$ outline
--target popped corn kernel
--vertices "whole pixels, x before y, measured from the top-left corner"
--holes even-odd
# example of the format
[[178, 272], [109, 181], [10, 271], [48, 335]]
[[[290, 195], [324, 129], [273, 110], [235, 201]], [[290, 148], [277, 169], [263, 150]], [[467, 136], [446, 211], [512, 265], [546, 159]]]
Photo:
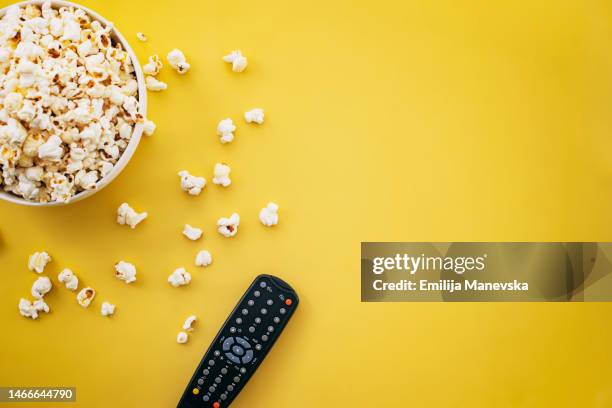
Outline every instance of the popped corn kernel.
[[148, 90], [156, 92], [166, 90], [168, 86], [165, 82], [156, 79], [155, 77], [151, 76], [146, 76], [145, 83], [146, 81], [146, 86]]
[[145, 119], [143, 125], [143, 133], [147, 136], [152, 136], [156, 129], [156, 124], [152, 121], [148, 119]]
[[278, 224], [278, 212], [279, 206], [273, 202], [269, 202], [266, 207], [262, 208], [259, 214], [259, 218], [262, 224], [269, 227], [273, 226]]
[[191, 276], [185, 269], [181, 267], [176, 269], [168, 278], [168, 282], [174, 287], [183, 286], [189, 284], [191, 280]]
[[220, 218], [217, 222], [218, 232], [225, 237], [232, 237], [236, 235], [238, 231], [239, 221], [240, 223], [240, 218], [237, 213], [233, 213], [229, 218], [223, 218], [225, 217]]
[[198, 177], [191, 175], [187, 170], [183, 170], [178, 173], [181, 179], [181, 188], [190, 194], [190, 195], [198, 196], [206, 184], [206, 180], [202, 177]]
[[259, 108], [256, 108], [249, 111], [245, 112], [244, 117], [247, 123], [251, 123], [262, 124], [264, 121], [264, 113], [263, 109]]
[[119, 261], [115, 266], [115, 275], [118, 279], [123, 281], [129, 283], [136, 281], [136, 276], [137, 272], [136, 268], [133, 264], [123, 261]]
[[47, 252], [36, 252], [30, 256], [28, 262], [28, 267], [30, 271], [34, 271], [37, 273], [43, 273], [44, 269], [48, 262], [52, 260], [50, 256], [49, 256]]
[[132, 230], [142, 221], [149, 216], [147, 212], [138, 213], [126, 203], [122, 203], [119, 207], [117, 211], [117, 223], [121, 225], [129, 225]]
[[101, 306], [101, 312], [102, 316], [110, 316], [114, 314], [115, 308], [116, 306], [106, 301], [104, 301]]
[[188, 224], [185, 224], [184, 228], [182, 233], [189, 239], [193, 241], [197, 240], [201, 238], [203, 234], [203, 231], [199, 228], [193, 227]]
[[140, 32], [137, 32], [136, 35], [137, 39], [142, 42], [146, 42], [148, 38], [147, 37], [144, 33]]
[[213, 183], [225, 187], [229, 186], [231, 184], [231, 180], [229, 176], [231, 170], [230, 166], [224, 163], [217, 163], [214, 167], [214, 172]]
[[223, 61], [227, 62], [232, 64], [232, 70], [235, 72], [242, 72], [246, 69], [248, 62], [247, 57], [243, 56], [240, 50], [234, 50], [229, 54], [223, 57]]
[[188, 342], [188, 334], [182, 331], [178, 333], [177, 338], [177, 343], [182, 344], [184, 344]]
[[73, 291], [77, 289], [78, 287], [78, 279], [76, 275], [69, 269], [65, 268], [58, 276], [58, 280], [62, 283], [64, 283], [66, 288]]
[[39, 312], [49, 313], [49, 306], [41, 298], [33, 302], [23, 298], [21, 298], [19, 304], [19, 310], [21, 315], [25, 317], [33, 319], [37, 319]]
[[150, 56], [147, 64], [143, 65], [142, 69], [144, 74], [147, 75], [154, 76], [158, 75], [162, 68], [163, 68], [163, 64], [161, 60], [157, 54]]
[[77, 301], [81, 306], [85, 308], [88, 307], [95, 296], [95, 291], [93, 288], [89, 287], [84, 287], [77, 295]]
[[177, 49], [174, 49], [167, 54], [167, 59], [171, 67], [175, 69], [179, 74], [183, 74], [187, 72], [190, 68], [190, 64], [187, 62], [183, 52]]
[[183, 325], [183, 330], [188, 331], [194, 331], [197, 319], [198, 318], [194, 315], [190, 315], [185, 321]]
[[45, 276], [38, 278], [33, 284], [31, 290], [32, 296], [36, 299], [42, 299], [52, 288], [52, 284], [49, 278]]
[[211, 264], [212, 262], [212, 256], [209, 251], [205, 250], [202, 250], [197, 253], [195, 260], [195, 265], [201, 267], [205, 267]]
[[223, 143], [229, 143], [233, 141], [234, 137], [233, 132], [237, 129], [233, 122], [231, 118], [227, 118], [220, 121], [217, 127], [217, 133], [220, 137], [220, 141]]

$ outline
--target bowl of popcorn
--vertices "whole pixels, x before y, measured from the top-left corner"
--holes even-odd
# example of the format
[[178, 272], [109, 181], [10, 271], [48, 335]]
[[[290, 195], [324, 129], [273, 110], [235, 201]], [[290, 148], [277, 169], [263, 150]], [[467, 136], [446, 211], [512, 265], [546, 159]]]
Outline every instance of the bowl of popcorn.
[[0, 156], [0, 199], [24, 205], [41, 206], [64, 205], [90, 196], [111, 182], [125, 167], [135, 151], [143, 133], [151, 133], [154, 125], [146, 119], [146, 84], [137, 58], [127, 41], [111, 23], [96, 13], [80, 5], [63, 1], [26, 1], [0, 10]]

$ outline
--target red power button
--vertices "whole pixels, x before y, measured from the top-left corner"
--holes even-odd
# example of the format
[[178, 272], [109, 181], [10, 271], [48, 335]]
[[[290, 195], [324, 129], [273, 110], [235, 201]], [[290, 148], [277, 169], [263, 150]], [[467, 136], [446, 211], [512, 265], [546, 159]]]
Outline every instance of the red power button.
[[285, 304], [288, 306], [291, 306], [292, 304], [292, 300], [288, 298], [285, 300]]
[[213, 408], [220, 408], [220, 403], [218, 402], [214, 402], [213, 404]]

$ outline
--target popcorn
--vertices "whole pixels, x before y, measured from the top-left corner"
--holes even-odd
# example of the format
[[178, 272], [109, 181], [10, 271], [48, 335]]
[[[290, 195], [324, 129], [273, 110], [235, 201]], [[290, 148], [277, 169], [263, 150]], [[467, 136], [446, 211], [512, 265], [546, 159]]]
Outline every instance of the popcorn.
[[217, 133], [220, 137], [220, 141], [223, 143], [229, 143], [233, 141], [234, 137], [233, 133], [236, 129], [236, 127], [233, 123], [232, 118], [228, 118], [220, 121], [217, 127]]
[[262, 208], [259, 214], [259, 218], [262, 224], [269, 227], [273, 226], [278, 224], [278, 212], [279, 206], [273, 202], [269, 202], [266, 207]]
[[223, 61], [227, 62], [232, 64], [232, 70], [235, 72], [243, 72], [246, 68], [248, 63], [247, 58], [243, 56], [240, 50], [234, 50], [229, 54], [223, 57]]
[[214, 168], [214, 172], [213, 183], [225, 187], [229, 186], [231, 184], [231, 180], [229, 176], [231, 170], [230, 166], [224, 163], [217, 163]]
[[235, 236], [238, 231], [238, 229], [240, 218], [237, 213], [233, 213], [229, 218], [220, 218], [217, 222], [218, 232], [225, 237], [231, 237]]
[[30, 256], [28, 262], [28, 267], [30, 271], [34, 271], [37, 273], [42, 273], [47, 263], [51, 261], [51, 257], [49, 256], [47, 252], [36, 252]]
[[189, 284], [191, 280], [191, 276], [183, 267], [177, 269], [168, 277], [168, 281], [173, 287], [177, 287]]
[[67, 289], [74, 291], [78, 288], [78, 279], [70, 269], [64, 269], [58, 276], [58, 280], [62, 283], [64, 283]]
[[202, 237], [203, 233], [201, 229], [193, 227], [186, 223], [183, 230], [183, 234], [189, 239], [193, 241], [200, 239]]
[[195, 329], [195, 325], [197, 320], [197, 317], [194, 315], [190, 315], [185, 321], [183, 325], [183, 329], [186, 331], [192, 331]]
[[144, 74], [147, 75], [154, 76], [158, 75], [163, 66], [163, 64], [161, 60], [157, 54], [154, 55], [149, 57], [149, 62], [142, 67], [143, 71]]
[[206, 180], [202, 177], [198, 177], [191, 175], [188, 171], [184, 170], [177, 173], [181, 178], [181, 188], [185, 191], [192, 195], [196, 196], [200, 194], [201, 190], [206, 186]]
[[81, 290], [77, 295], [77, 300], [80, 305], [85, 308], [88, 307], [95, 296], [95, 290], [90, 287], [86, 287]]
[[41, 299], [32, 302], [26, 299], [21, 298], [19, 304], [19, 310], [21, 315], [33, 319], [38, 319], [38, 313], [41, 312], [49, 313], [49, 306]]
[[137, 31], [136, 36], [140, 42], [146, 42], [147, 40], [147, 36], [141, 32], [138, 32]]
[[31, 289], [31, 293], [34, 298], [38, 299], [42, 299], [52, 288], [52, 283], [48, 277], [39, 277], [33, 284]]
[[187, 72], [190, 68], [190, 64], [188, 64], [184, 55], [179, 49], [174, 49], [167, 54], [167, 59], [172, 68], [174, 68], [179, 74], [183, 74]]
[[104, 301], [101, 306], [101, 312], [102, 316], [110, 316], [114, 314], [115, 309], [115, 305], [110, 303], [106, 301]]
[[253, 123], [262, 124], [264, 121], [264, 113], [263, 109], [259, 108], [256, 108], [249, 111], [245, 112], [244, 117], [247, 123]]
[[202, 250], [197, 253], [195, 260], [195, 265], [201, 267], [205, 267], [211, 264], [212, 262], [212, 257], [209, 251], [205, 250]]
[[121, 261], [115, 265], [115, 275], [118, 279], [123, 281], [129, 283], [136, 281], [136, 274], [137, 272], [135, 267], [133, 264]]
[[138, 213], [126, 203], [122, 203], [119, 207], [117, 211], [117, 223], [121, 225], [129, 225], [133, 229], [143, 220], [149, 216], [147, 212]]
[[[118, 43], [111, 41], [112, 26], [104, 26], [81, 9], [70, 6], [54, 6], [48, 1], [38, 5], [33, 4], [11, 7], [0, 19], [0, 171], [0, 189], [30, 201], [41, 202], [69, 202], [76, 194], [96, 187], [98, 181], [110, 172], [128, 146], [134, 125], [143, 121], [138, 100], [138, 85], [132, 62], [127, 53]], [[31, 167], [37, 167], [39, 174], [34, 178], [26, 174]], [[78, 159], [71, 153], [76, 150], [85, 151], [85, 157]]]
[[153, 121], [146, 119], [145, 118], [143, 125], [143, 133], [147, 136], [152, 136], [156, 129], [156, 125]]
[[178, 333], [177, 338], [177, 343], [182, 344], [183, 344], [187, 343], [188, 339], [188, 334], [182, 331]]
[[155, 77], [151, 76], [146, 76], [145, 83], [146, 81], [146, 86], [148, 90], [157, 92], [159, 91], [166, 90], [168, 86], [167, 85], [167, 84], [162, 81], [156, 79]]

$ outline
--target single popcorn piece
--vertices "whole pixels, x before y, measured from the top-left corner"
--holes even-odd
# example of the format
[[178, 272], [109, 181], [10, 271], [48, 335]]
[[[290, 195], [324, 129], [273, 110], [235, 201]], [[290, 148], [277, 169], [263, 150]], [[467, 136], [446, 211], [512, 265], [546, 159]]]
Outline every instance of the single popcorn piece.
[[158, 75], [162, 68], [163, 68], [163, 64], [161, 60], [157, 54], [150, 56], [147, 64], [143, 65], [142, 70], [145, 75], [154, 76]]
[[140, 32], [137, 32], [136, 35], [137, 39], [142, 42], [146, 42], [147, 41], [147, 37], [144, 33]]
[[204, 267], [209, 266], [212, 262], [212, 256], [209, 251], [205, 250], [202, 250], [197, 253], [195, 260], [195, 265], [200, 267]]
[[119, 207], [117, 211], [117, 223], [121, 225], [128, 225], [132, 230], [142, 221], [149, 216], [147, 212], [138, 213], [126, 203], [122, 203]]
[[114, 314], [115, 309], [115, 305], [110, 303], [106, 301], [104, 301], [101, 306], [101, 312], [102, 316], [110, 316]]
[[166, 90], [168, 86], [165, 82], [159, 80], [152, 76], [146, 76], [145, 83], [146, 81], [146, 86], [148, 90], [156, 92]]
[[229, 54], [223, 57], [223, 61], [227, 62], [232, 64], [232, 70], [235, 72], [242, 72], [246, 69], [248, 62], [247, 57], [243, 56], [240, 50], [234, 50]]
[[233, 141], [234, 137], [233, 132], [237, 129], [233, 122], [231, 118], [227, 118], [220, 121], [217, 127], [217, 133], [220, 137], [220, 141], [223, 143], [229, 143]]
[[244, 117], [247, 123], [251, 123], [262, 124], [264, 121], [264, 113], [263, 109], [259, 108], [256, 108], [249, 111], [245, 112]]
[[19, 304], [19, 310], [21, 315], [25, 317], [33, 319], [37, 319], [39, 312], [49, 313], [50, 310], [48, 305], [41, 298], [33, 302], [23, 298], [21, 298]]
[[81, 306], [85, 308], [88, 307], [95, 296], [95, 291], [93, 288], [89, 287], [84, 287], [77, 295], [77, 301]]
[[148, 119], [145, 119], [143, 125], [143, 133], [147, 136], [152, 136], [156, 129], [156, 124], [152, 121]]
[[214, 172], [213, 183], [225, 187], [229, 186], [231, 184], [231, 180], [229, 176], [231, 170], [230, 166], [224, 163], [217, 163], [214, 168]]
[[238, 231], [239, 221], [240, 223], [240, 218], [237, 213], [233, 213], [229, 218], [220, 218], [217, 222], [218, 232], [225, 237], [232, 237], [236, 235]]
[[269, 202], [266, 207], [262, 208], [259, 214], [259, 218], [262, 224], [269, 227], [273, 226], [278, 224], [278, 212], [279, 206], [273, 202]]
[[181, 170], [178, 174], [181, 179], [181, 188], [190, 194], [195, 196], [199, 195], [202, 190], [205, 186], [206, 182], [205, 178], [201, 177], [197, 177], [192, 175], [186, 170]]
[[168, 281], [173, 287], [177, 287], [182, 286], [189, 284], [191, 280], [191, 276], [183, 267], [177, 269], [168, 277]]
[[194, 315], [190, 315], [185, 321], [183, 325], [183, 329], [186, 331], [194, 331], [197, 319], [198, 318]]
[[185, 74], [190, 68], [190, 64], [187, 62], [183, 52], [177, 49], [174, 49], [167, 54], [167, 59], [170, 66], [176, 70], [180, 74]]
[[202, 230], [198, 228], [190, 226], [189, 224], [185, 224], [183, 231], [183, 235], [184, 235], [189, 239], [193, 241], [197, 240], [201, 238], [203, 234]]
[[46, 267], [47, 263], [51, 261], [51, 257], [49, 256], [47, 252], [36, 252], [30, 256], [28, 262], [28, 267], [30, 271], [34, 271], [39, 274], [43, 272], [45, 267]]
[[182, 344], [184, 344], [188, 342], [188, 334], [182, 331], [178, 333], [177, 338], [177, 343]]
[[64, 153], [62, 146], [63, 142], [61, 138], [55, 135], [51, 135], [46, 142], [41, 145], [38, 149], [38, 155], [39, 159], [53, 161], [59, 161], [62, 157]]
[[36, 299], [42, 299], [52, 288], [52, 283], [48, 277], [40, 277], [32, 284], [31, 292], [32, 296]]
[[129, 283], [136, 281], [136, 275], [137, 271], [135, 266], [129, 262], [119, 261], [115, 266], [115, 275], [118, 279], [123, 281]]
[[58, 275], [58, 280], [62, 283], [64, 283], [67, 289], [74, 291], [78, 288], [78, 282], [79, 282], [77, 277], [71, 270], [66, 268]]

